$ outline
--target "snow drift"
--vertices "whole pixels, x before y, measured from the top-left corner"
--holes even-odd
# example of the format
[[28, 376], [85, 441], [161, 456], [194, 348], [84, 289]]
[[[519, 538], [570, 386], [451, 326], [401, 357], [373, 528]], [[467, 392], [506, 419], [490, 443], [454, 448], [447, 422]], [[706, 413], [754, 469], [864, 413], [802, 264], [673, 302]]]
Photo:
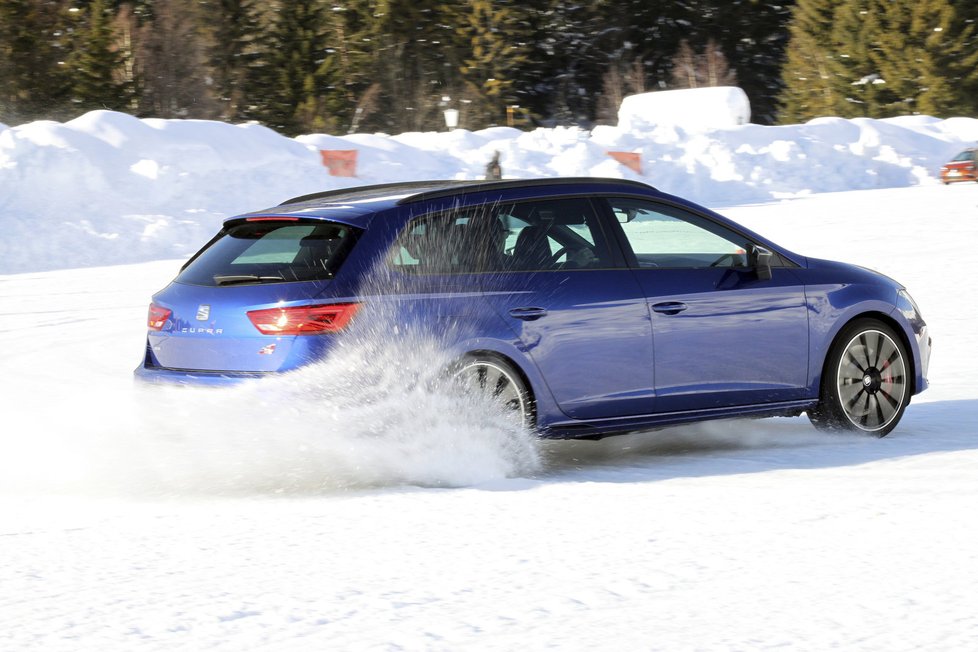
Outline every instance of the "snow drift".
[[641, 130], [660, 125], [676, 125], [691, 129], [704, 129], [733, 127], [746, 124], [750, 119], [750, 104], [746, 93], [738, 87], [708, 87], [702, 88], [644, 93], [625, 97], [618, 111], [618, 128], [625, 131]]
[[[259, 125], [190, 120], [139, 119], [120, 113], [97, 110], [65, 123], [41, 121], [0, 129], [0, 274], [186, 257], [207, 241], [226, 216], [274, 205], [291, 196], [350, 185], [431, 178], [481, 178], [494, 152], [499, 150], [505, 177], [598, 176], [638, 179], [711, 206], [733, 205], [822, 192], [937, 183], [936, 172], [946, 159], [978, 139], [978, 120], [965, 118], [943, 120], [922, 116], [883, 120], [823, 118], [800, 125], [769, 127], [754, 125], [716, 126], [704, 118], [684, 125], [632, 120], [619, 127], [537, 129], [526, 133], [512, 128], [444, 132], [334, 136], [317, 134], [291, 139]], [[356, 149], [359, 158], [357, 178], [331, 177], [322, 164], [319, 149]], [[609, 150], [638, 153], [643, 174], [639, 175], [608, 156]], [[640, 109], [649, 101], [640, 97], [632, 102]], [[681, 109], [682, 98], [669, 100]], [[726, 107], [735, 103], [728, 91]]]

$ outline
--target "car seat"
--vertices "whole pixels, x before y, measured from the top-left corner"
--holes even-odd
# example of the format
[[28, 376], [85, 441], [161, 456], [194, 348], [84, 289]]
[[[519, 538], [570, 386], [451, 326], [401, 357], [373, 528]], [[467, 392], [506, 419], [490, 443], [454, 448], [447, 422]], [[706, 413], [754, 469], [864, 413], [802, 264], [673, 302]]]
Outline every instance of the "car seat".
[[548, 227], [541, 225], [530, 225], [522, 229], [517, 237], [513, 251], [514, 268], [521, 270], [544, 270], [551, 269], [553, 265], [552, 254], [548, 238]]

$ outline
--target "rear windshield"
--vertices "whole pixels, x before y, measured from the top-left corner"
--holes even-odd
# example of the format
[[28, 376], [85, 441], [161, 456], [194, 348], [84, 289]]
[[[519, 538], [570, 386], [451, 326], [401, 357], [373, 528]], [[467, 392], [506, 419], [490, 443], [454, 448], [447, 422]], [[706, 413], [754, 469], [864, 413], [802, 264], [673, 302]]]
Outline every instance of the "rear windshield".
[[358, 230], [338, 223], [315, 221], [283, 221], [242, 222], [228, 226], [201, 252], [194, 258], [176, 278], [177, 282], [196, 285], [213, 286], [328, 280], [334, 276], [355, 242]]

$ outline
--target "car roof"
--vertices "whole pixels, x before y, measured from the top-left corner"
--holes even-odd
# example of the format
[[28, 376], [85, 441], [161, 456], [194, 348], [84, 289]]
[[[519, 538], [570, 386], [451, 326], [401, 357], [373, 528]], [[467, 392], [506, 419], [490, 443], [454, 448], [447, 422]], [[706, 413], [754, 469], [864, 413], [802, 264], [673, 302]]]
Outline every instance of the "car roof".
[[636, 181], [595, 177], [563, 177], [559, 178], [545, 178], [502, 180], [436, 180], [401, 182], [355, 187], [309, 194], [286, 200], [280, 205], [330, 203], [360, 201], [392, 202], [396, 204], [407, 204], [431, 199], [496, 190], [539, 187], [580, 185], [584, 184], [621, 185], [637, 187], [647, 191], [655, 189], [650, 186]]
[[628, 195], [650, 197], [702, 213], [768, 247], [772, 247], [791, 258], [802, 259], [758, 234], [709, 209], [684, 198], [663, 192], [648, 184], [632, 180], [595, 177], [554, 177], [548, 178], [502, 180], [427, 180], [356, 186], [293, 197], [274, 207], [226, 219], [225, 224], [250, 218], [297, 217], [334, 221], [358, 228], [366, 228], [374, 215], [399, 206], [428, 201], [432, 201], [432, 210], [442, 210], [457, 203], [467, 203], [462, 199], [468, 195], [473, 204], [484, 201], [515, 200], [583, 194], [613, 193], [617, 195]]
[[603, 190], [615, 190], [619, 192], [656, 192], [652, 186], [636, 181], [595, 177], [547, 178], [503, 180], [424, 180], [349, 187], [293, 197], [274, 207], [230, 218], [226, 222], [257, 217], [289, 216], [327, 219], [362, 227], [370, 215], [402, 205], [438, 199], [453, 198], [484, 192], [550, 188], [572, 192], [590, 192], [599, 187]]

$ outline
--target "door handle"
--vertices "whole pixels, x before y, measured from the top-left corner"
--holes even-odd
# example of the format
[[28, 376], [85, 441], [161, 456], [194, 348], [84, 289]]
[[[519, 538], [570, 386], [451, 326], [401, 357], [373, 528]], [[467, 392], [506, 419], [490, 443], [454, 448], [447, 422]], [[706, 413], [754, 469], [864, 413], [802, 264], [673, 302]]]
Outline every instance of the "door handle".
[[519, 307], [510, 309], [509, 314], [513, 317], [524, 320], [529, 321], [535, 320], [546, 315], [548, 311], [544, 308], [536, 307]]
[[665, 302], [657, 303], [652, 305], [652, 310], [657, 313], [668, 315], [675, 315], [687, 309], [687, 305], [681, 302], [673, 301]]

